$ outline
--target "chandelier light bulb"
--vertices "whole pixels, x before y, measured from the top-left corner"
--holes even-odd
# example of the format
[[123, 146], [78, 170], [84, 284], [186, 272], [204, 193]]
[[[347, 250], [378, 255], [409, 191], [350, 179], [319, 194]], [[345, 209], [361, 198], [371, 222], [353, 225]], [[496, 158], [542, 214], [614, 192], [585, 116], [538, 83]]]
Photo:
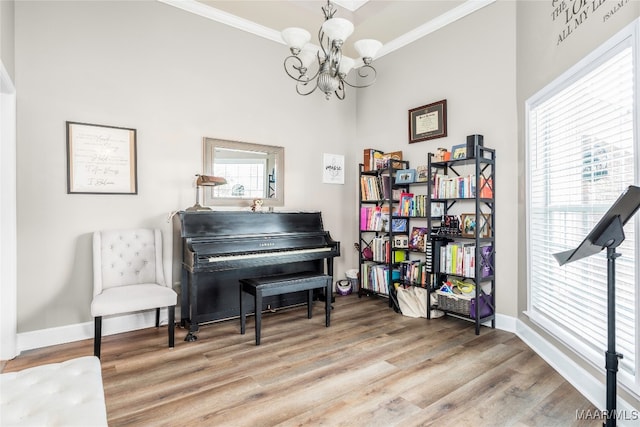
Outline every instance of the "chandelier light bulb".
[[363, 59], [368, 58], [369, 62], [375, 58], [378, 52], [382, 46], [382, 43], [376, 40], [370, 39], [363, 39], [355, 42], [354, 47], [358, 53]]
[[346, 77], [353, 68], [354, 68], [355, 64], [355, 60], [351, 58], [344, 56], [343, 55], [339, 64], [338, 71], [342, 78]]
[[295, 27], [290, 27], [282, 31], [281, 34], [283, 40], [289, 47], [294, 55], [300, 52], [301, 49], [310, 41], [311, 37], [310, 33], [303, 29]]
[[348, 37], [353, 33], [354, 29], [353, 24], [349, 21], [345, 19], [341, 18], [332, 18], [325, 21], [322, 26], [322, 30], [329, 40], [345, 42]]
[[300, 52], [298, 55], [301, 61], [302, 65], [305, 69], [308, 69], [312, 62], [316, 59], [319, 48], [318, 46], [311, 44], [307, 44]]

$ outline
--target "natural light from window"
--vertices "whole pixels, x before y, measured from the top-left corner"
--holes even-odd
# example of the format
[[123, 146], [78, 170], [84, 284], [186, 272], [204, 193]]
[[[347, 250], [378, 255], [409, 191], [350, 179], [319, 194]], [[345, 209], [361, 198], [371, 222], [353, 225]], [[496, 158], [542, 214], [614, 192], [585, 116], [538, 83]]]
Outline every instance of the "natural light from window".
[[[621, 41], [604, 47], [527, 102], [528, 178], [528, 227], [529, 315], [531, 319], [599, 368], [604, 367], [604, 352], [607, 347], [607, 267], [606, 252], [562, 266], [558, 265], [552, 255], [578, 246], [612, 204], [629, 185], [638, 185], [638, 157], [636, 93], [637, 78], [635, 74], [634, 37], [628, 36]], [[638, 313], [639, 281], [638, 219], [634, 218], [624, 229], [626, 240], [616, 251], [621, 255], [616, 261], [616, 295], [617, 351], [623, 354], [619, 377], [632, 390], [638, 391]]]

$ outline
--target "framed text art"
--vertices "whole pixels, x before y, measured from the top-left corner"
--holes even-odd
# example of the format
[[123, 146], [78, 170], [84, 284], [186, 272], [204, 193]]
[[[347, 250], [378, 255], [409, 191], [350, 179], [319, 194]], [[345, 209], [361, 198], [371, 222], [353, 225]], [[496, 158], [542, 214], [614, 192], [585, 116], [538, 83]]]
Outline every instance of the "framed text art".
[[446, 99], [409, 110], [409, 143], [413, 143], [447, 136], [447, 102]]
[[67, 121], [67, 193], [104, 194], [137, 194], [137, 166], [136, 143], [136, 129], [72, 122]]
[[323, 153], [323, 183], [334, 184], [344, 184], [344, 155], [331, 154]]

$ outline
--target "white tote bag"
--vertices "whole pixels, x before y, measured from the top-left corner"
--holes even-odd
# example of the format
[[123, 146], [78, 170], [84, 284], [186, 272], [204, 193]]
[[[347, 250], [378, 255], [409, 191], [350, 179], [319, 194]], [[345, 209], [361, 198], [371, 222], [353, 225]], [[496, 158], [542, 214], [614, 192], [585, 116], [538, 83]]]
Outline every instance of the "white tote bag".
[[411, 286], [410, 286], [406, 288], [399, 287], [397, 290], [397, 297], [400, 309], [404, 316], [417, 318], [418, 317], [427, 317], [427, 289]]

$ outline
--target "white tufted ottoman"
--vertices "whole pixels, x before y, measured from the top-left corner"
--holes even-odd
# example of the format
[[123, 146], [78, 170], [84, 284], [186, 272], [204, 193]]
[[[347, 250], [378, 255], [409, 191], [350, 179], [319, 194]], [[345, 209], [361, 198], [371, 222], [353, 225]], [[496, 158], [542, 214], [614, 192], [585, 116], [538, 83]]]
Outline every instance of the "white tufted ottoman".
[[84, 426], [107, 426], [107, 421], [100, 362], [97, 357], [89, 356], [69, 360], [64, 362], [33, 367], [16, 372], [0, 374], [0, 425], [4, 427], [13, 426]]

